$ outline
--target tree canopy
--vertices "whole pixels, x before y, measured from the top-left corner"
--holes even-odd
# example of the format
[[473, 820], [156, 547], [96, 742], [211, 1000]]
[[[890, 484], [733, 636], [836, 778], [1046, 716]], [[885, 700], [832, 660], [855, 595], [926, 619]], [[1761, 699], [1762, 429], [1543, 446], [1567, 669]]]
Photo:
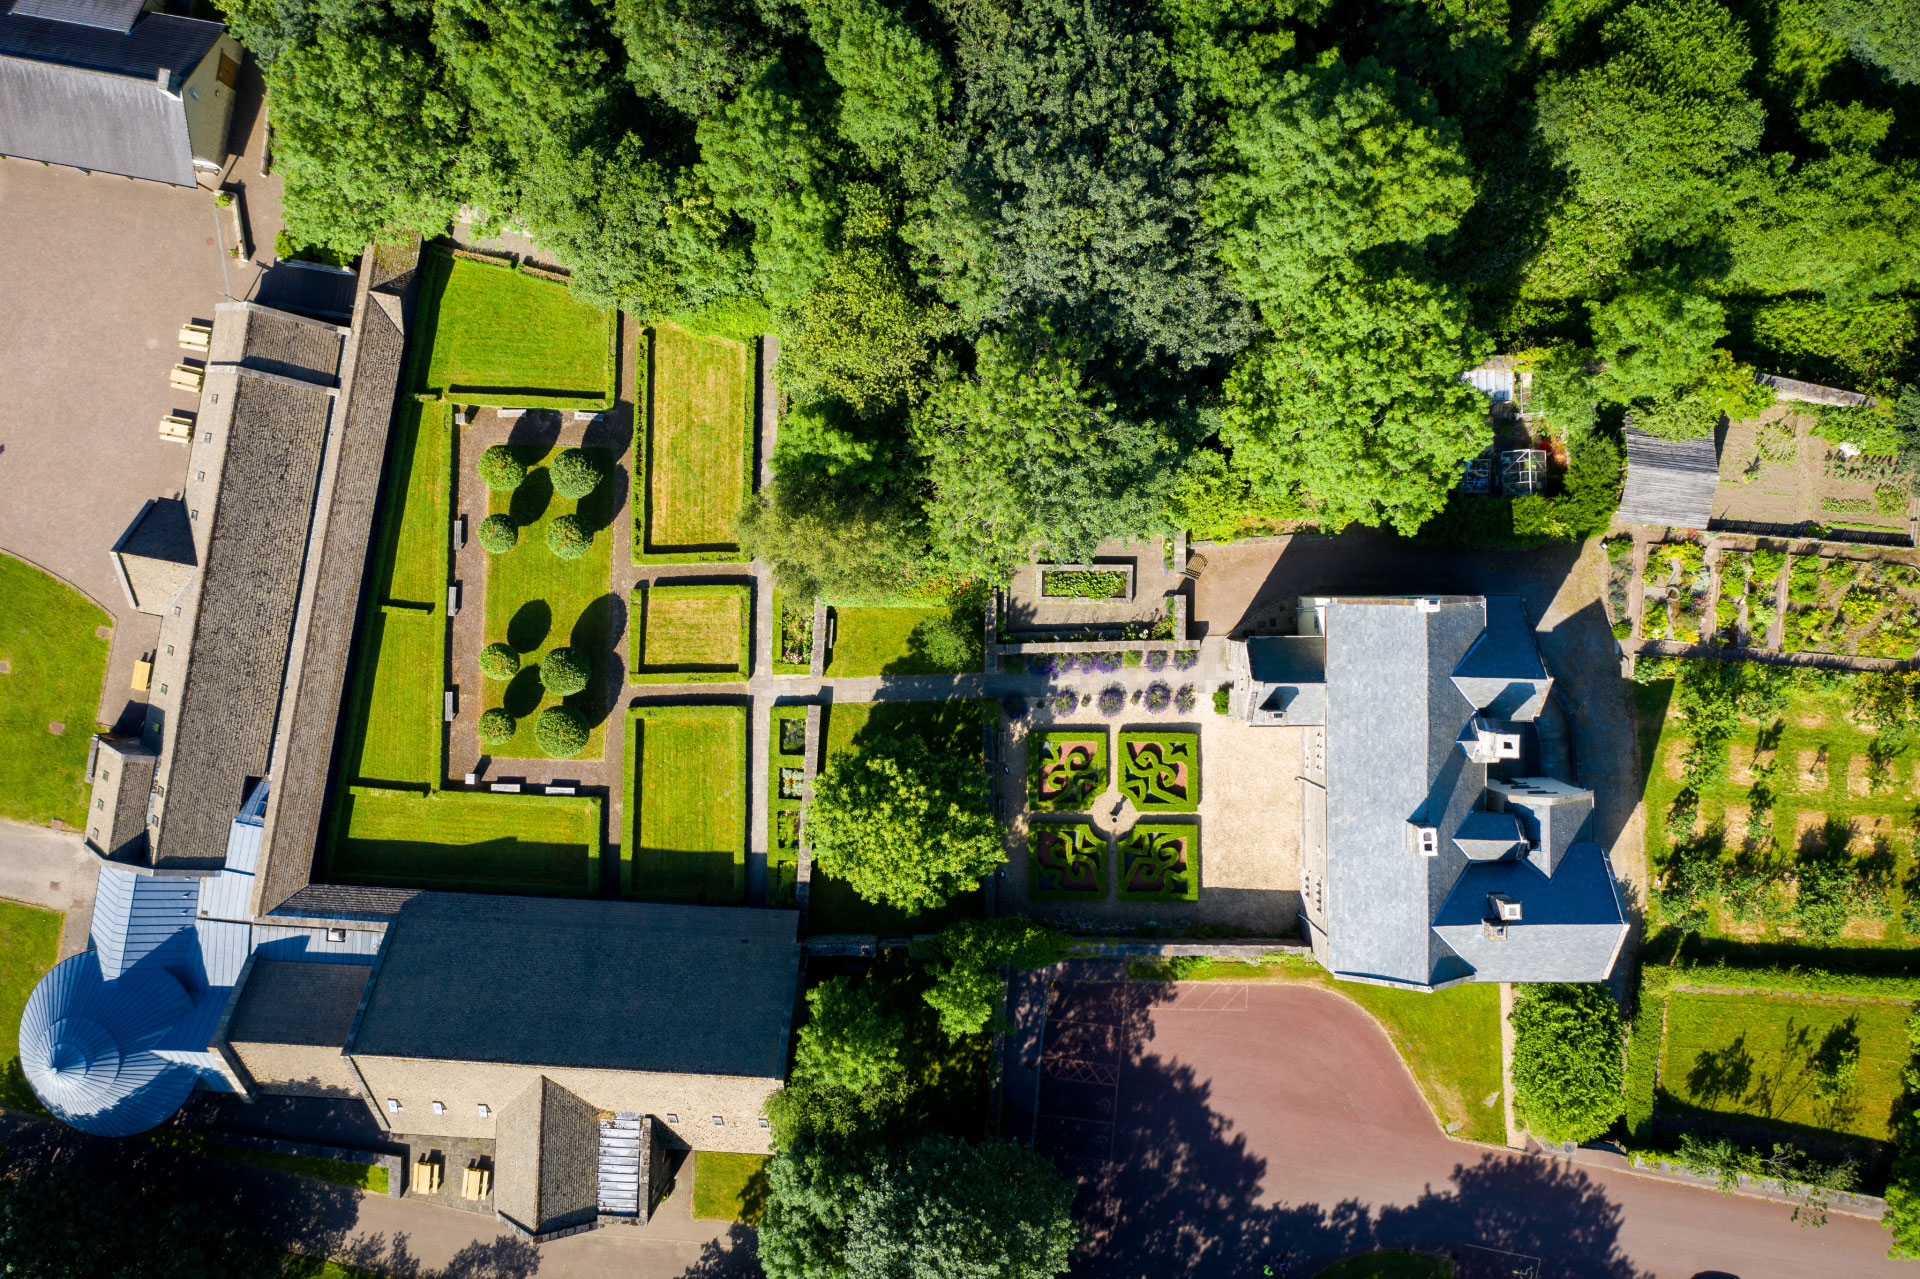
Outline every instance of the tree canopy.
[[1510, 1018], [1516, 1034], [1512, 1069], [1516, 1110], [1530, 1132], [1547, 1141], [1588, 1141], [1603, 1134], [1624, 1113], [1622, 1027], [1619, 1007], [1605, 986], [1561, 984], [1523, 987]]

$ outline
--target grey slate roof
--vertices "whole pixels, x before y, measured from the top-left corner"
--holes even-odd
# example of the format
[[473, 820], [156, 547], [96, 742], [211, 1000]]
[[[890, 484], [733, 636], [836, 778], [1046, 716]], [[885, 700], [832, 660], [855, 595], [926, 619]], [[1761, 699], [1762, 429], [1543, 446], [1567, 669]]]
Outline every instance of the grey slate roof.
[[224, 862], [230, 824], [246, 794], [246, 778], [264, 776], [286, 662], [313, 499], [333, 398], [325, 389], [242, 372], [230, 384], [224, 469], [211, 521], [190, 651], [176, 716], [168, 729], [165, 803], [155, 848], [155, 866], [218, 866]]
[[1682, 442], [1664, 441], [1628, 426], [1624, 432], [1628, 467], [1623, 493], [1616, 519], [1640, 525], [1706, 529], [1718, 480], [1718, 463], [1714, 437]]
[[366, 965], [255, 960], [241, 993], [227, 1032], [229, 1042], [343, 1047], [370, 971]]
[[347, 323], [355, 303], [358, 273], [324, 265], [282, 258], [258, 278], [252, 300], [268, 307], [343, 324]]
[[342, 337], [335, 325], [269, 309], [253, 303], [219, 303], [215, 315], [228, 321], [215, 326], [208, 356], [209, 363], [232, 363], [256, 371], [271, 373], [325, 386], [337, 383], [342, 357]]
[[94, 27], [123, 34], [128, 31], [143, 7], [144, 0], [14, 0], [11, 12], [16, 15], [39, 18]]
[[114, 551], [125, 577], [137, 611], [160, 616], [192, 576], [197, 560], [185, 502], [169, 497], [150, 502], [136, 522], [121, 539]]
[[1486, 628], [1453, 673], [1453, 684], [1472, 705], [1493, 717], [1525, 722], [1533, 721], [1545, 704], [1551, 684], [1537, 651], [1520, 599], [1509, 596], [1486, 597]]
[[1252, 636], [1246, 640], [1249, 672], [1253, 680], [1266, 683], [1290, 684], [1321, 683], [1326, 679], [1326, 639], [1319, 636]]
[[[1527, 861], [1478, 863], [1465, 870], [1435, 921], [1434, 930], [1483, 981], [1599, 981], [1607, 979], [1627, 928], [1610, 867], [1597, 843], [1574, 844], [1550, 879]], [[1482, 922], [1489, 913], [1487, 895], [1498, 891], [1521, 902], [1522, 920], [1506, 927], [1504, 940], [1486, 937]]]
[[1455, 844], [1469, 860], [1497, 860], [1515, 851], [1521, 840], [1519, 822], [1512, 813], [1477, 810], [1467, 814], [1453, 836]]
[[364, 1012], [349, 1048], [351, 1054], [779, 1079], [784, 1075], [789, 1024], [798, 976], [797, 915], [794, 911], [435, 893], [422, 893], [403, 907], [388, 933]]
[[[183, 100], [175, 95], [224, 30], [221, 24], [156, 14], [140, 15], [127, 33], [24, 14], [17, 8], [0, 18], [0, 153], [190, 187], [196, 180]], [[166, 92], [158, 82], [164, 71]]]

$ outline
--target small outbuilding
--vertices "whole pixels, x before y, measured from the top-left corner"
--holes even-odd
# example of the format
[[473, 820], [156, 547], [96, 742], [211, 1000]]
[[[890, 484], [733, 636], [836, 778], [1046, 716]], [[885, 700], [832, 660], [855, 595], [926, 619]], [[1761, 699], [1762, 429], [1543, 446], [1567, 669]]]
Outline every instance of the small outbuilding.
[[1690, 441], [1667, 441], [1642, 432], [1629, 425], [1625, 431], [1627, 474], [1617, 518], [1624, 522], [1655, 527], [1669, 527], [1704, 530], [1708, 524], [1718, 481], [1718, 455], [1713, 435]]

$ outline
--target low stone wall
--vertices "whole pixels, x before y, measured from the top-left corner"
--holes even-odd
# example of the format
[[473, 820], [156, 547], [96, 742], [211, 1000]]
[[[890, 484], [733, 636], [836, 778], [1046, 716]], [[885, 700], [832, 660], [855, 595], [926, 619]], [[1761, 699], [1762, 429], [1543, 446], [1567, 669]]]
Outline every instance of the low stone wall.
[[404, 1188], [405, 1163], [401, 1154], [312, 1144], [213, 1129], [207, 1133], [207, 1138], [217, 1144], [310, 1158], [323, 1159], [366, 1166], [384, 1167], [388, 1173], [388, 1197], [400, 1197]]

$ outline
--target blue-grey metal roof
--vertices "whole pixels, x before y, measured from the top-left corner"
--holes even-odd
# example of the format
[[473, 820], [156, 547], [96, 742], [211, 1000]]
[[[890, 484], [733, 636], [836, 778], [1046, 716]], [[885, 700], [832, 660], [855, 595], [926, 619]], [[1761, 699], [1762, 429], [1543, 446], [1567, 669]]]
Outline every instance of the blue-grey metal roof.
[[14, 0], [10, 13], [17, 16], [31, 17], [97, 28], [125, 34], [142, 11], [144, 0]]
[[21, 1069], [35, 1093], [54, 1115], [77, 1129], [101, 1136], [125, 1136], [148, 1130], [174, 1114], [196, 1083], [197, 1073], [156, 1053], [176, 1021], [192, 1011], [192, 1002], [180, 982], [163, 968], [143, 965], [112, 980], [103, 979], [97, 952], [89, 951], [63, 961], [41, 980], [27, 1000], [18, 1029]]
[[1449, 678], [1484, 626], [1483, 602], [1475, 596], [1428, 602], [1409, 599], [1333, 600], [1327, 608], [1327, 834], [1330, 967], [1336, 972], [1412, 984], [1429, 984], [1441, 955], [1429, 923], [1467, 858], [1443, 837], [1436, 857], [1423, 857], [1409, 843], [1409, 824], [1454, 830], [1485, 788], [1485, 768], [1469, 762], [1454, 742], [1473, 710]]
[[104, 979], [112, 980], [144, 960], [175, 967], [187, 965], [198, 907], [199, 881], [138, 874], [118, 866], [103, 864], [100, 869], [90, 930]]
[[225, 30], [220, 24], [156, 14], [143, 15], [126, 34], [15, 13], [0, 16], [0, 154], [185, 186], [196, 183], [192, 152], [180, 87]]
[[1467, 700], [1490, 716], [1528, 723], [1537, 717], [1552, 685], [1541, 660], [1519, 598], [1494, 596], [1486, 599], [1486, 628], [1454, 672], [1453, 682]]
[[[1572, 846], [1551, 878], [1526, 861], [1478, 863], [1466, 868], [1434, 922], [1434, 931], [1483, 981], [1568, 982], [1603, 981], [1609, 976], [1627, 927], [1609, 864], [1600, 846], [1586, 841]], [[1506, 926], [1504, 939], [1488, 937], [1485, 927], [1491, 893], [1501, 893], [1520, 902], [1522, 919]]]

